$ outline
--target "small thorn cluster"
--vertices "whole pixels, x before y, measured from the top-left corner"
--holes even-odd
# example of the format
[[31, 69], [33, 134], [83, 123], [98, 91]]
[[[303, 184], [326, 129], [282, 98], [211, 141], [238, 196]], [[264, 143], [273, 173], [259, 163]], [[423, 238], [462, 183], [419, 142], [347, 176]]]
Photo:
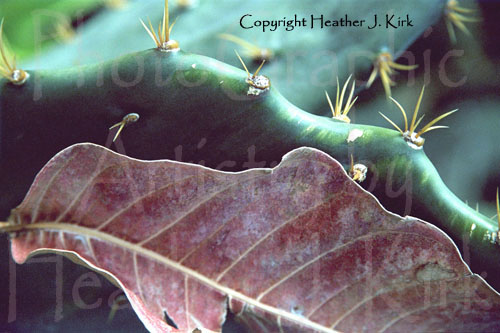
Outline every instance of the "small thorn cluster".
[[366, 176], [368, 169], [365, 165], [360, 163], [354, 164], [354, 162], [353, 155], [351, 154], [349, 175], [354, 181], [358, 181], [359, 183], [363, 182], [366, 178]]
[[471, 9], [465, 8], [460, 6], [458, 0], [448, 0], [445, 10], [445, 14], [446, 24], [450, 39], [454, 45], [457, 41], [455, 31], [455, 27], [467, 35], [470, 35], [470, 32], [465, 24], [465, 23], [470, 22], [476, 22], [480, 21], [476, 18], [468, 16], [476, 11]]
[[443, 128], [449, 128], [446, 126], [433, 126], [439, 121], [457, 111], [459, 111], [456, 109], [448, 112], [442, 115], [437, 117], [431, 121], [420, 130], [416, 133], [416, 129], [422, 120], [424, 116], [422, 116], [417, 120], [419, 110], [423, 96], [425, 88], [425, 86], [423, 86], [415, 108], [411, 122], [409, 128], [406, 112], [402, 106], [395, 99], [391, 97], [391, 99], [397, 106], [402, 113], [404, 118], [405, 127], [404, 131], [385, 115], [380, 113], [385, 119], [401, 133], [403, 137], [413, 149], [422, 149], [425, 139], [421, 137], [421, 135], [432, 130]]
[[397, 73], [397, 70], [401, 70], [408, 71], [416, 69], [419, 65], [405, 65], [399, 64], [393, 61], [393, 57], [391, 53], [385, 51], [378, 54], [373, 64], [373, 69], [367, 82], [367, 89], [371, 86], [377, 77], [380, 76], [387, 98], [391, 97], [391, 87], [395, 85], [395, 83], [391, 77]]
[[3, 26], [4, 20], [2, 19], [0, 26], [0, 75], [8, 80], [13, 84], [20, 85], [24, 84], [29, 77], [28, 73], [21, 69], [17, 69], [15, 56], [12, 60], [9, 60], [6, 52], [3, 40]]
[[119, 128], [114, 137], [113, 142], [115, 142], [119, 136], [124, 127], [130, 124], [135, 122], [140, 118], [139, 114], [135, 113], [131, 113], [126, 115], [125, 115], [122, 120], [109, 128], [109, 130], [110, 130], [116, 127], [120, 127]]
[[162, 23], [159, 23], [158, 30], [158, 34], [154, 29], [150, 20], [148, 18], [149, 27], [143, 22], [145, 21], [140, 20], [143, 26], [146, 30], [149, 35], [153, 40], [160, 51], [166, 52], [179, 51], [179, 44], [177, 41], [170, 39], [170, 35], [173, 27], [175, 25], [175, 21], [169, 26], [169, 21], [168, 0], [165, 0], [165, 4]]
[[343, 121], [350, 124], [350, 119], [347, 115], [352, 108], [356, 101], [358, 97], [353, 98], [355, 87], [355, 80], [353, 80], [349, 96], [345, 105], [343, 105], [345, 93], [350, 80], [352, 76], [351, 74], [344, 85], [341, 94], [339, 89], [340, 83], [337, 76], [337, 83], [336, 102], [334, 107], [327, 92], [325, 90], [325, 94], [334, 118], [335, 119]]
[[251, 86], [248, 92], [249, 95], [258, 95], [262, 92], [268, 90], [271, 84], [268, 77], [262, 75], [258, 75], [263, 66], [266, 61], [264, 59], [261, 64], [258, 68], [253, 75], [249, 71], [243, 60], [236, 50], [235, 51], [236, 54], [247, 74], [246, 82]]

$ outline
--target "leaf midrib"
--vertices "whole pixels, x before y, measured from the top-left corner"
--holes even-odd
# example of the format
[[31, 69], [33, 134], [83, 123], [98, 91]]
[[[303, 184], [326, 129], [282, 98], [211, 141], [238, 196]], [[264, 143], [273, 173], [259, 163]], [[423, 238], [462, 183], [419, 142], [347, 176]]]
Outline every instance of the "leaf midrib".
[[[39, 222], [34, 224], [18, 225], [19, 230], [32, 230], [59, 231], [81, 235], [96, 239], [113, 244], [126, 249], [132, 252], [157, 261], [186, 275], [230, 297], [275, 315], [277, 318], [281, 317], [322, 332], [334, 333], [338, 331], [328, 328], [312, 321], [304, 317], [290, 313], [258, 301], [232, 289], [224, 286], [201, 274], [153, 251], [106, 233], [93, 229], [72, 224], [66, 223]], [[83, 261], [88, 262], [88, 261], [75, 252]], [[116, 276], [116, 280], [120, 281]], [[52, 249], [57, 251], [58, 249]]]

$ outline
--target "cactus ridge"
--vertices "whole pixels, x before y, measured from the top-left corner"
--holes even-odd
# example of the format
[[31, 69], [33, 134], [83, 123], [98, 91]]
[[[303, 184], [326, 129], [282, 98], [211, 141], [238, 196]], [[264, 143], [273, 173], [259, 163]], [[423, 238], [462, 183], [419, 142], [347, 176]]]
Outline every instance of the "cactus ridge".
[[[120, 139], [130, 156], [144, 159], [175, 158], [176, 149], [182, 144], [183, 159], [201, 161], [209, 167], [239, 170], [253, 166], [247, 161], [251, 148], [260, 159], [269, 163], [279, 161], [284, 154], [292, 149], [303, 146], [314, 147], [326, 152], [341, 162], [348, 171], [351, 165], [351, 154], [355, 154], [356, 160], [368, 168], [366, 183], [381, 198], [389, 187], [409, 190], [414, 207], [424, 210], [431, 221], [449, 233], [456, 240], [470, 233], [471, 252], [478, 251], [490, 267], [496, 267], [499, 257], [496, 236], [491, 242], [491, 235], [499, 230], [497, 224], [469, 207], [455, 196], [444, 184], [435, 168], [422, 150], [412, 149], [398, 132], [384, 128], [348, 123], [331, 118], [313, 115], [294, 106], [272, 87], [260, 95], [249, 95], [248, 73], [210, 58], [181, 51], [170, 54], [153, 49], [126, 55], [119, 59], [101, 64], [64, 70], [29, 71], [33, 78], [18, 88], [5, 81], [0, 81], [1, 111], [4, 119], [3, 156], [1, 163], [2, 184], [9, 178], [16, 178], [16, 170], [33, 168], [33, 174], [52, 156], [63, 148], [78, 142], [87, 141], [103, 144], [110, 124], [125, 125], [122, 118], [135, 113], [141, 120], [121, 133]], [[362, 134], [349, 141], [352, 130]], [[197, 148], [204, 139], [206, 144], [201, 148]], [[414, 118], [411, 127], [416, 127]], [[490, 241], [484, 240], [490, 234]]]

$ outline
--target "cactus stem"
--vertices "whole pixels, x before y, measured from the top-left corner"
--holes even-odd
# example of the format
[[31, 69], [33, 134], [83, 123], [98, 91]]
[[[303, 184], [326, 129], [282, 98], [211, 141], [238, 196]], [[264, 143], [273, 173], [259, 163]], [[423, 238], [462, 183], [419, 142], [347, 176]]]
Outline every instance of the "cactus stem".
[[[111, 126], [129, 112], [147, 113], [155, 122], [154, 126], [132, 126], [124, 136], [133, 134], [133, 139], [127, 141], [127, 153], [134, 157], [152, 159], [172, 157], [180, 141], [192, 147], [201, 147], [197, 138], [210, 138], [208, 146], [183, 156], [183, 160], [196, 160], [216, 169], [221, 160], [236, 161], [235, 168], [240, 169], [248, 159], [247, 147], [251, 144], [258, 147], [259, 161], [275, 161], [293, 148], [307, 146], [322, 150], [338, 160], [350, 170], [349, 152], [356, 151], [357, 159], [369, 162], [371, 184], [375, 184], [373, 192], [386, 202], [395, 202], [387, 194], [387, 187], [411, 190], [411, 197], [419, 214], [447, 231], [458, 244], [473, 229], [470, 249], [472, 258], [482, 259], [478, 264], [494, 274], [500, 274], [498, 263], [500, 257], [497, 221], [481, 215], [465, 205], [447, 188], [423, 150], [408, 149], [408, 142], [400, 138], [404, 133], [377, 127], [349, 124], [312, 115], [292, 105], [276, 90], [270, 90], [255, 98], [241, 98], [251, 87], [244, 81], [249, 77], [246, 72], [210, 59], [181, 51], [167, 56], [154, 49], [128, 55], [116, 60], [83, 68], [85, 86], [74, 90], [80, 80], [79, 68], [54, 72], [40, 71], [38, 76], [46, 97], [32, 104], [36, 84], [27, 84], [21, 89], [12, 89], [5, 84], [0, 84], [4, 128], [38, 129], [36, 135], [17, 136], [17, 131], [5, 132], [6, 162], [2, 172], [17, 181], [24, 177], [22, 173], [9, 172], [20, 166], [30, 166], [30, 161], [40, 164], [58, 151], [55, 146], [42, 153], [37, 150], [39, 141], [52, 142], [55, 130], [61, 130], [59, 145], [70, 145], [78, 136], [95, 143], [101, 140], [102, 131], [96, 125], [96, 118]], [[193, 79], [206, 77], [201, 84], [186, 91], [185, 80], [168, 80], [160, 89], [156, 80], [143, 80], [138, 94], [115, 83], [114, 68], [126, 71], [128, 80], [136, 73], [138, 58], [145, 60], [144, 77], [150, 77], [158, 71], [176, 74], [175, 77]], [[63, 126], [66, 120], [76, 116], [81, 121], [81, 135], [75, 136], [73, 128]], [[49, 110], [47, 126], [39, 126], [40, 117], [43, 110]], [[20, 227], [0, 224], [0, 231], [16, 232]], [[150, 147], [148, 137], [166, 141], [157, 147]], [[52, 122], [52, 111], [60, 111], [61, 121]], [[103, 85], [95, 85], [95, 79], [102, 70]], [[113, 109], [128, 110], [115, 119]], [[199, 69], [193, 71], [193, 63], [207, 72], [201, 76], [190, 76], [201, 74]], [[217, 112], [198, 112], [208, 105]], [[197, 124], [195, 137], [186, 130], [191, 128]], [[169, 99], [163, 98], [163, 91], [169, 91]], [[110, 132], [110, 141], [117, 133]], [[418, 129], [420, 124], [417, 119], [414, 126]], [[120, 130], [121, 122], [113, 131]], [[231, 129], [229, 136], [226, 132], [227, 127]], [[17, 153], [24, 148], [25, 154]], [[356, 162], [353, 157], [353, 171]], [[204, 126], [208, 121], [213, 125]], [[223, 82], [224, 90], [219, 87]], [[483, 238], [487, 233], [488, 241]]]
[[407, 117], [406, 112], [402, 106], [394, 98], [390, 97], [390, 98], [397, 106], [402, 113], [404, 118], [405, 130], [404, 132], [391, 120], [386, 116], [380, 112], [379, 112], [382, 116], [385, 119], [401, 133], [406, 141], [408, 142], [409, 146], [415, 149], [421, 149], [425, 141], [421, 136], [423, 134], [435, 129], [448, 128], [447, 126], [432, 126], [439, 121], [457, 111], [458, 109], [453, 110], [446, 113], [435, 118], [427, 124], [419, 131], [415, 132], [417, 128], [424, 116], [422, 116], [416, 121], [419, 110], [425, 89], [425, 84], [421, 90], [417, 103], [415, 107], [412, 119], [408, 129], [408, 121]]
[[16, 69], [16, 58], [14, 57], [11, 64], [7, 56], [4, 45], [3, 38], [3, 27], [4, 19], [2, 18], [0, 25], [0, 54], [1, 58], [0, 65], [0, 76], [3, 76], [13, 84], [16, 85], [20, 85], [24, 84], [29, 77], [28, 73], [21, 69]]
[[113, 142], [115, 142], [123, 129], [126, 126], [137, 121], [140, 117], [139, 114], [135, 113], [132, 113], [125, 115], [122, 120], [118, 123], [115, 124], [108, 129], [110, 130], [119, 126], [119, 128], [114, 137]]
[[167, 52], [174, 52], [179, 50], [179, 44], [177, 41], [170, 39], [170, 36], [172, 29], [176, 22], [176, 20], [169, 26], [169, 19], [168, 0], [165, 0], [165, 4], [162, 22], [159, 23], [158, 30], [158, 36], [150, 21], [148, 18], [149, 28], [140, 18], [140, 21], [146, 30], [149, 35], [153, 40], [160, 51]]
[[457, 28], [465, 34], [469, 36], [472, 35], [465, 24], [465, 23], [470, 22], [478, 22], [480, 19], [461, 14], [470, 14], [475, 13], [475, 10], [462, 7], [460, 7], [458, 0], [448, 0], [445, 10], [445, 14], [446, 24], [450, 39], [453, 44], [457, 42], [455, 31], [455, 27]]
[[245, 52], [245, 55], [251, 57], [253, 61], [257, 61], [260, 62], [264, 60], [268, 61], [274, 58], [274, 54], [273, 51], [267, 48], [261, 48], [256, 45], [244, 40], [241, 38], [231, 34], [224, 33], [218, 35], [219, 38], [227, 40], [235, 43], [244, 48]]
[[373, 67], [374, 67], [366, 84], [367, 88], [370, 88], [373, 83], [378, 76], [380, 76], [387, 98], [390, 98], [392, 93], [390, 88], [396, 84], [390, 77], [398, 72], [395, 70], [403, 70], [408, 71], [416, 69], [419, 65], [405, 65], [399, 64], [393, 61], [393, 57], [391, 53], [386, 51], [384, 51], [378, 54], [374, 62]]

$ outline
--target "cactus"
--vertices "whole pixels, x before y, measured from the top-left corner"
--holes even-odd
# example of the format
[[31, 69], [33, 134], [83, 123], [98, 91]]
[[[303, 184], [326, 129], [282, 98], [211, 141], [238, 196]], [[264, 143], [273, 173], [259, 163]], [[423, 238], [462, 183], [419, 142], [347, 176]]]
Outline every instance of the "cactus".
[[[296, 147], [311, 146], [325, 151], [348, 167], [351, 152], [357, 161], [362, 161], [369, 166], [367, 183], [376, 176], [378, 187], [385, 187], [387, 182], [397, 189], [403, 187], [410, 179], [413, 183], [413, 199], [433, 216], [431, 221], [448, 231], [457, 240], [476, 226], [471, 239], [473, 248], [487, 258], [492, 269], [496, 269], [498, 246], [483, 240], [486, 234], [496, 233], [498, 227], [490, 220], [466, 206], [447, 189], [423, 150], [412, 148], [399, 133], [383, 128], [352, 124], [312, 115], [294, 106], [273, 88], [257, 96], [248, 94], [250, 89], [245, 72], [209, 58], [180, 51], [167, 53], [154, 49], [128, 55], [117, 60], [98, 65], [59, 71], [28, 71], [32, 78], [21, 87], [2, 82], [2, 111], [4, 118], [2, 173], [2, 184], [19, 184], [25, 178], [25, 185], [31, 181], [26, 175], [28, 168], [33, 175], [44, 162], [58, 151], [74, 142], [82, 141], [103, 142], [109, 126], [129, 113], [138, 113], [142, 119], [125, 130], [120, 134], [128, 155], [142, 159], [175, 158], [176, 147], [182, 145], [183, 160], [204, 161], [205, 165], [213, 168], [230, 167], [234, 170], [245, 168], [249, 147], [255, 147], [258, 159], [270, 162], [279, 160], [284, 153]], [[349, 133], [355, 129], [363, 135], [352, 142], [348, 142]], [[198, 145], [204, 138], [206, 142], [199, 150]], [[161, 78], [163, 87], [158, 87]]]
[[[395, 3], [391, 0], [354, 2], [347, 0], [325, 2], [318, 10], [316, 1], [289, 1], [277, 7], [275, 2], [263, 0], [237, 3], [231, 0], [223, 0], [214, 5], [209, 1], [198, 1], [191, 7], [177, 1], [170, 1], [171, 17], [179, 17], [174, 33], [184, 50], [205, 55], [235, 66], [240, 66], [233, 50], [237, 49], [245, 58], [249, 49], [221, 37], [228, 34], [253, 45], [273, 53], [274, 57], [267, 62], [266, 73], [273, 78], [273, 84], [292, 103], [313, 113], [327, 115], [329, 110], [325, 106], [324, 90], [334, 94], [337, 76], [343, 81], [352, 73], [357, 80], [368, 80], [374, 62], [376, 66], [379, 54], [388, 55], [395, 61], [409, 45], [444, 13], [445, 0], [419, 0], [418, 5], [409, 1]], [[124, 11], [105, 11], [79, 30], [74, 42], [54, 49], [26, 64], [27, 68], [52, 69], [109, 60], [128, 53], [142, 50], [150, 46], [138, 18], [158, 22], [163, 14], [161, 0], [131, 1]], [[375, 29], [340, 27], [310, 28], [311, 23], [310, 16], [318, 17], [323, 14], [325, 20], [347, 16], [353, 19], [366, 19], [365, 25], [372, 25], [373, 15], [378, 14], [380, 20], [385, 19], [385, 12], [393, 12], [398, 17], [411, 13], [414, 27], [388, 28], [383, 27]], [[242, 16], [250, 12], [253, 20], [291, 18], [295, 15], [308, 20], [308, 27], [297, 27], [290, 31], [280, 28], [273, 32], [262, 32], [262, 28], [242, 29], [239, 24]], [[124, 41], [118, 48], [111, 40]], [[257, 65], [261, 62], [258, 57], [253, 59]], [[225, 13], [222, 20], [219, 13]], [[130, 21], [139, 23], [134, 25]]]

